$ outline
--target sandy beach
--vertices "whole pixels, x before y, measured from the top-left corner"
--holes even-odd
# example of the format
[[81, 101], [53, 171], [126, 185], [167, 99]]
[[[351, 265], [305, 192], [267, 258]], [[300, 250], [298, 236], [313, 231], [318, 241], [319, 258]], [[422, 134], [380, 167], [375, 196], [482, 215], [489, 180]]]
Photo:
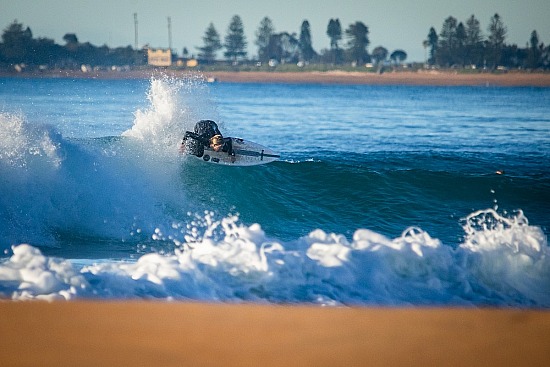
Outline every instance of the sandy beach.
[[139, 302], [36, 302], [0, 302], [0, 313], [3, 320], [0, 324], [0, 360], [4, 366], [440, 366], [547, 366], [550, 361], [548, 346], [550, 342], [550, 312], [530, 310], [498, 309], [429, 309], [415, 308], [395, 309], [373, 308], [328, 308], [304, 306], [233, 305], [221, 304]]
[[472, 74], [462, 74], [451, 72], [428, 71], [410, 72], [390, 72], [381, 74], [360, 72], [328, 71], [330, 72], [309, 72], [287, 73], [261, 72], [218, 72], [206, 73], [207, 76], [215, 78], [218, 82], [250, 82], [281, 83], [346, 84], [369, 85], [422, 85], [445, 86], [535, 86], [543, 87], [550, 86], [550, 73], [546, 74], [513, 73], [499, 74], [486, 73]]
[[97, 71], [87, 72], [62, 70], [31, 73], [24, 72], [19, 74], [13, 73], [0, 72], [0, 77], [32, 77], [55, 78], [82, 78], [105, 79], [147, 79], [153, 76], [166, 75], [173, 77], [188, 77], [192, 75], [199, 75], [211, 80], [222, 83], [288, 83], [297, 84], [301, 83], [320, 84], [375, 85], [422, 85], [445, 86], [523, 86], [550, 87], [550, 73], [509, 72], [505, 73], [460, 73], [453, 71], [443, 71], [431, 70], [388, 72], [383, 73], [335, 71], [319, 72], [308, 71], [298, 72], [252, 71], [230, 72], [226, 71], [204, 72], [187, 69], [182, 70], [166, 69], [149, 69], [147, 70], [110, 71]]

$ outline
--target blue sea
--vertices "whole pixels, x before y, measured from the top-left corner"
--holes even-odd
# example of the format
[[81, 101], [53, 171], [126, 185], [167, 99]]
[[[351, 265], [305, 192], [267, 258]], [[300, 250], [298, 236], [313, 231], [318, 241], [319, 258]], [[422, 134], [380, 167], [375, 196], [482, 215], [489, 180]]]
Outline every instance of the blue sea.
[[[550, 88], [390, 86], [208, 83], [199, 75], [180, 78], [158, 77], [147, 80], [40, 79], [0, 78], [0, 299], [141, 299], [272, 304], [307, 304], [330, 306], [445, 306], [550, 308]], [[253, 167], [218, 166], [180, 155], [178, 151], [183, 135], [200, 119], [215, 119], [224, 135], [244, 138], [266, 146], [281, 154], [281, 161]]]

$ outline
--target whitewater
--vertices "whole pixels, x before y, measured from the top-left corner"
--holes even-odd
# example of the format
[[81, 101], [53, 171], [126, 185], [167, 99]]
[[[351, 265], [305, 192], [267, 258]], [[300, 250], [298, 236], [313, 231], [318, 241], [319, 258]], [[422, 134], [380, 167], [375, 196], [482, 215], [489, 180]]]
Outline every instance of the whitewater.
[[[469, 88], [208, 84], [200, 77], [177, 79], [160, 77], [145, 81], [42, 80], [0, 79], [0, 297], [14, 299], [153, 299], [187, 301], [313, 304], [327, 306], [358, 305], [420, 306], [427, 305], [525, 307], [550, 307], [550, 265], [548, 241], [550, 182], [547, 163], [550, 153], [550, 90], [542, 88]], [[220, 167], [186, 159], [177, 153], [183, 134], [202, 118], [217, 120], [224, 135], [248, 138], [282, 153], [282, 161], [256, 167]]]

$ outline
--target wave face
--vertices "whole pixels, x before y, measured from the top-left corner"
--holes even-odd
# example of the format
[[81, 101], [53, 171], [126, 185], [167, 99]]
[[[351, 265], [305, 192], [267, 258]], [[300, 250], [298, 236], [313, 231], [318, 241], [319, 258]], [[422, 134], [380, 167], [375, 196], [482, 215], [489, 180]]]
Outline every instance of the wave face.
[[[317, 89], [269, 86], [272, 98], [250, 101], [249, 86], [242, 86], [222, 101], [215, 101], [226, 87], [212, 91], [200, 79], [176, 80], [160, 78], [151, 80], [144, 102], [134, 110], [132, 124], [106, 122], [118, 135], [98, 137], [95, 129], [82, 127], [83, 135], [66, 137], [79, 128], [35, 121], [35, 112], [1, 112], [0, 122], [0, 247], [6, 256], [0, 260], [0, 296], [16, 299], [133, 298], [191, 299], [234, 302], [305, 303], [328, 305], [478, 305], [550, 307], [550, 264], [547, 237], [550, 226], [550, 184], [544, 138], [533, 139], [533, 144], [510, 151], [508, 143], [480, 152], [469, 148], [480, 141], [457, 142], [443, 148], [425, 150], [426, 136], [421, 133], [414, 143], [401, 138], [402, 150], [387, 147], [352, 150], [341, 121], [321, 126], [310, 134], [279, 136], [282, 116], [266, 114], [272, 128], [261, 130], [253, 106], [269, 111], [270, 105], [292, 93], [319, 93]], [[252, 117], [244, 126], [258, 137], [259, 142], [282, 152], [282, 161], [256, 167], [224, 167], [187, 159], [177, 153], [182, 134], [204, 115], [219, 120], [223, 132], [239, 133], [234, 126], [226, 126], [217, 106]], [[497, 140], [514, 140], [514, 131], [498, 133]], [[244, 102], [230, 101], [244, 87]], [[105, 86], [92, 84], [85, 87], [98, 94]], [[113, 117], [108, 107], [98, 118]], [[434, 127], [424, 128], [437, 134], [447, 135]], [[471, 123], [457, 134], [467, 136]], [[290, 110], [296, 106], [285, 100]]]

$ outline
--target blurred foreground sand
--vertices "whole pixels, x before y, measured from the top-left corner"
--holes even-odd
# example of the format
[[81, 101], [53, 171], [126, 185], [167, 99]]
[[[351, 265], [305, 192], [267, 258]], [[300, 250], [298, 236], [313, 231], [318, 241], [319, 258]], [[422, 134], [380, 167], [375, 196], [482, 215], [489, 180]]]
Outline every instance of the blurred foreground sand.
[[332, 308], [301, 306], [240, 305], [137, 301], [65, 302], [0, 302], [0, 365], [5, 366], [531, 366], [550, 366], [550, 311], [495, 309], [413, 308]]

